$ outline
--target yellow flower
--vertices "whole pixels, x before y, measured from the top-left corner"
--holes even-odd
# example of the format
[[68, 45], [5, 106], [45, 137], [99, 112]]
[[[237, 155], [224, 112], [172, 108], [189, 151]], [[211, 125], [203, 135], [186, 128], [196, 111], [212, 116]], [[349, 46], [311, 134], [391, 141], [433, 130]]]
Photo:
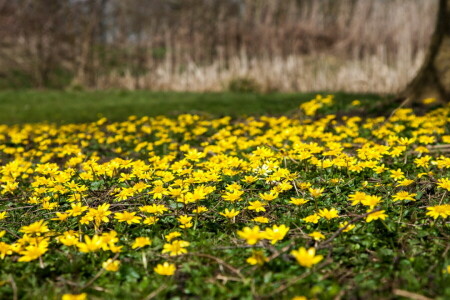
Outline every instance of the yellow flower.
[[259, 197], [263, 200], [267, 201], [271, 201], [277, 198], [279, 194], [276, 192], [271, 191], [267, 193], [259, 193]]
[[316, 252], [315, 248], [311, 248], [307, 250], [303, 247], [301, 247], [297, 250], [293, 250], [291, 253], [296, 259], [298, 263], [302, 266], [309, 268], [318, 263], [323, 259], [323, 255], [316, 255], [315, 256]]
[[412, 198], [418, 194], [414, 193], [409, 193], [406, 191], [398, 191], [393, 197], [393, 202], [404, 200], [406, 200], [415, 201], [416, 199], [414, 198]]
[[240, 200], [241, 196], [245, 193], [243, 191], [239, 190], [235, 190], [231, 192], [229, 191], [227, 192], [222, 196], [223, 200], [232, 202]]
[[200, 213], [208, 211], [208, 209], [207, 208], [203, 206], [200, 206], [192, 210], [193, 213], [200, 214]]
[[251, 220], [259, 223], [268, 223], [269, 221], [270, 220], [266, 217], [259, 216], [254, 218]]
[[87, 295], [86, 293], [83, 293], [79, 294], [65, 294], [62, 296], [62, 300], [85, 300], [87, 299]]
[[440, 178], [442, 179], [438, 179], [438, 187], [445, 189], [449, 191], [450, 191], [450, 179], [446, 178]]
[[104, 245], [104, 241], [100, 236], [96, 235], [93, 236], [92, 239], [88, 236], [86, 234], [84, 238], [85, 240], [84, 244], [81, 242], [77, 244], [77, 248], [78, 247], [80, 252], [88, 253], [89, 252], [94, 252], [101, 249]]
[[168, 211], [168, 209], [166, 206], [162, 205], [153, 204], [153, 205], [139, 207], [139, 211], [140, 210], [143, 212], [154, 214], [162, 214], [166, 211]]
[[442, 217], [444, 219], [450, 216], [450, 204], [443, 204], [445, 205], [440, 205], [429, 207], [427, 207], [427, 210], [430, 210], [425, 214], [428, 216], [430, 216], [437, 220], [438, 217]]
[[259, 240], [263, 238], [262, 234], [260, 230], [259, 226], [256, 226], [252, 228], [248, 227], [244, 227], [242, 231], [238, 231], [237, 233], [241, 238], [246, 240], [246, 241], [249, 245], [253, 245], [257, 243]]
[[39, 236], [41, 233], [45, 233], [50, 231], [46, 224], [47, 224], [44, 220], [40, 220], [31, 224], [30, 225], [21, 227], [20, 232], [22, 232], [26, 234], [35, 234]]
[[282, 240], [288, 232], [289, 231], [289, 227], [288, 227], [283, 224], [279, 226], [274, 224], [272, 228], [267, 228], [262, 234], [265, 239], [271, 240], [271, 243], [274, 244], [278, 241]]
[[319, 222], [320, 216], [317, 214], [312, 214], [314, 215], [310, 215], [302, 219], [304, 221], [310, 223], [315, 223], [315, 224]]
[[152, 217], [148, 217], [144, 219], [143, 223], [147, 225], [150, 225], [155, 224], [158, 220], [159, 222], [159, 218], [151, 216]]
[[263, 251], [259, 250], [253, 250], [252, 254], [253, 255], [248, 258], [247, 258], [246, 262], [252, 265], [263, 265], [264, 263], [269, 261], [269, 260], [265, 255]]
[[32, 260], [34, 260], [38, 258], [47, 252], [48, 248], [48, 241], [47, 243], [46, 239], [35, 245], [30, 245], [24, 248], [26, 249], [18, 253], [22, 255], [23, 256], [18, 259], [19, 262], [28, 262]]
[[352, 201], [351, 205], [356, 205], [360, 203], [366, 199], [369, 195], [365, 194], [367, 193], [357, 191], [353, 194], [350, 194], [348, 197], [350, 201]]
[[181, 233], [176, 231], [170, 233], [166, 235], [165, 236], [166, 240], [170, 242], [172, 240], [175, 238], [179, 237], [180, 235], [181, 237]]
[[170, 264], [167, 262], [162, 263], [164, 264], [158, 264], [154, 269], [155, 272], [160, 275], [170, 276], [174, 274], [176, 270], [176, 266], [174, 264]]
[[114, 218], [118, 220], [120, 222], [127, 222], [127, 224], [140, 223], [140, 220], [143, 219], [139, 216], [135, 216], [136, 212], [128, 212], [126, 211], [122, 213], [115, 213], [115, 214]]
[[314, 188], [310, 188], [308, 189], [312, 197], [316, 198], [321, 196], [323, 194], [324, 190], [324, 188], [318, 188], [312, 189]]
[[73, 231], [65, 231], [63, 235], [58, 238], [59, 242], [66, 246], [73, 246], [78, 244], [78, 238], [79, 236], [77, 232]]
[[297, 198], [291, 197], [290, 199], [291, 201], [289, 202], [295, 205], [302, 205], [308, 202], [310, 200], [306, 200], [302, 198]]
[[79, 203], [73, 203], [72, 202], [71, 207], [73, 207], [65, 212], [69, 214], [69, 216], [77, 216], [81, 215], [84, 211], [88, 210], [88, 208], [87, 206], [83, 206], [81, 202], [77, 202]]
[[361, 202], [363, 205], [368, 206], [371, 208], [373, 208], [378, 205], [381, 201], [381, 197], [373, 195], [367, 195], [365, 199]]
[[171, 243], [167, 243], [163, 245], [163, 248], [162, 253], [169, 253], [170, 256], [174, 256], [186, 253], [188, 252], [187, 249], [184, 248], [187, 247], [191, 244], [189, 242], [181, 240], [176, 240]]
[[120, 266], [120, 261], [111, 259], [106, 260], [108, 261], [103, 262], [102, 266], [105, 270], [113, 272], [119, 271], [118, 270]]
[[250, 205], [247, 208], [247, 209], [256, 211], [257, 212], [261, 212], [266, 211], [264, 207], [265, 205], [265, 204], [259, 201], [252, 201], [254, 202], [249, 202]]
[[422, 103], [425, 104], [431, 104], [436, 102], [437, 101], [436, 98], [426, 98], [422, 100]]
[[238, 215], [241, 212], [239, 211], [235, 211], [237, 210], [233, 209], [230, 211], [229, 209], [225, 209], [225, 211], [220, 213], [219, 214], [227, 218], [230, 218], [231, 219]]
[[347, 232], [355, 228], [356, 226], [352, 224], [349, 224], [347, 227], [348, 221], [345, 221], [339, 224], [339, 228], [345, 228], [343, 227], [347, 226], [343, 231], [343, 232]]
[[186, 224], [190, 223], [193, 217], [185, 215], [182, 215], [176, 219], [183, 225], [187, 225]]
[[132, 249], [141, 248], [146, 246], [151, 245], [151, 240], [147, 237], [139, 237], [137, 238], [136, 238], [132, 246]]
[[[384, 220], [389, 216], [385, 214], [384, 215], [385, 210], [381, 210], [370, 214], [366, 217], [366, 222], [368, 222], [368, 223], [374, 220], [378, 220], [379, 219]], [[370, 212], [369, 210], [368, 212]]]
[[7, 216], [7, 212], [5, 211], [1, 212], [0, 213], [0, 220], [2, 220], [6, 218]]
[[338, 211], [334, 208], [333, 208], [329, 210], [327, 209], [320, 209], [319, 212], [319, 216], [326, 218], [328, 220], [339, 217], [338, 215]]
[[401, 169], [396, 169], [398, 170], [391, 170], [390, 173], [391, 173], [390, 177], [397, 181], [405, 178], [404, 173]]
[[450, 274], [450, 265], [446, 265], [448, 266], [442, 271], [445, 273]]
[[308, 234], [308, 235], [314, 239], [314, 240], [319, 241], [325, 238], [325, 237], [321, 232], [315, 231], [315, 232]]
[[51, 218], [51, 220], [59, 221], [63, 221], [67, 220], [67, 219], [69, 216], [69, 214], [67, 213], [56, 212], [56, 216], [55, 218]]
[[413, 180], [407, 179], [403, 179], [403, 180], [398, 182], [397, 187], [403, 186], [407, 186], [413, 183], [415, 181]]
[[3, 259], [4, 259], [6, 255], [11, 255], [13, 253], [13, 249], [12, 245], [8, 245], [7, 243], [1, 242], [0, 243], [0, 258]]

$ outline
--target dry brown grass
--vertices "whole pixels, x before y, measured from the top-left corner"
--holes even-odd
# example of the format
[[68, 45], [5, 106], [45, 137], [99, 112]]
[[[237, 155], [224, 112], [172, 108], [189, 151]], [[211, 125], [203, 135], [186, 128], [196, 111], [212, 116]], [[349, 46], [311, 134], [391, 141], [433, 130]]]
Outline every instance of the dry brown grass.
[[[299, 7], [293, 5], [283, 28], [289, 23], [302, 28], [310, 42], [308, 53], [291, 53], [283, 56], [283, 50], [274, 43], [271, 47], [270, 54], [253, 53], [245, 47], [240, 48], [240, 52], [227, 58], [218, 57], [208, 64], [198, 62], [183, 49], [175, 44], [166, 45], [172, 51], [162, 63], [156, 65], [151, 61], [149, 67], [152, 71], [140, 76], [132, 76], [129, 71], [120, 77], [116, 72], [100, 78], [99, 88], [118, 87], [133, 89], [137, 87], [162, 90], [191, 91], [218, 91], [226, 89], [229, 81], [235, 78], [245, 77], [255, 80], [261, 87], [263, 91], [299, 91], [332, 90], [386, 93], [394, 93], [402, 89], [413, 76], [420, 65], [425, 53], [429, 38], [432, 33], [436, 11], [436, 0], [393, 0], [389, 1], [371, 0], [358, 1], [352, 12], [346, 4], [340, 6], [336, 15], [332, 16], [326, 15], [325, 3], [330, 1], [313, 1], [308, 10], [300, 11]], [[271, 22], [265, 23], [256, 23], [256, 33], [269, 40], [271, 34], [278, 34], [266, 26]], [[320, 44], [320, 36], [333, 38], [328, 45]], [[333, 24], [333, 28], [327, 27], [327, 23]], [[290, 38], [284, 31], [285, 38]]]
[[97, 89], [119, 88], [188, 91], [217, 91], [227, 89], [229, 82], [237, 78], [248, 78], [258, 84], [262, 91], [294, 91], [333, 90], [388, 93], [396, 93], [412, 78], [421, 63], [434, 27], [438, 0], [214, 0], [153, 1], [131, 0], [110, 0], [108, 5], [91, 14], [81, 15], [75, 11], [95, 9], [84, 2], [77, 2], [79, 7], [68, 4], [54, 8], [55, 12], [47, 15], [47, 7], [43, 0], [34, 0], [41, 5], [40, 16], [48, 26], [41, 30], [35, 26], [37, 13], [31, 5], [27, 10], [17, 8], [3, 14], [15, 18], [0, 18], [0, 31], [8, 42], [0, 43], [0, 79], [16, 71], [24, 72], [38, 86], [44, 86], [53, 78], [59, 78], [58, 70], [65, 69], [73, 77], [71, 85]]

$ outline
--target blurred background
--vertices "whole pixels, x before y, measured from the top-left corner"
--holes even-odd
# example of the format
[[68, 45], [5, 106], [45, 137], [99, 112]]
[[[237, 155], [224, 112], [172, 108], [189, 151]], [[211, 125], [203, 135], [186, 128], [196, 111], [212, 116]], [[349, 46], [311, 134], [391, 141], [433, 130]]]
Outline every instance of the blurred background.
[[77, 89], [142, 89], [164, 91], [226, 91], [277, 92], [333, 91], [387, 93], [394, 93], [402, 89], [414, 75], [422, 61], [434, 27], [438, 0], [176, 0], [0, 0], [0, 89], [23, 88]]

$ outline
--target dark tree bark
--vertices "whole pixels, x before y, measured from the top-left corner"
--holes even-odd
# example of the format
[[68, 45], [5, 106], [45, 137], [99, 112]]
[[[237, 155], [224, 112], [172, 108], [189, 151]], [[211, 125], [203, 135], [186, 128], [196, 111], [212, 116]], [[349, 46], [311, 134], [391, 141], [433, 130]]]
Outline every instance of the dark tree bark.
[[441, 102], [450, 102], [450, 0], [439, 0], [439, 5], [436, 26], [425, 60], [422, 66], [415, 77], [400, 95], [404, 99], [410, 104], [415, 103], [429, 97], [435, 98]]

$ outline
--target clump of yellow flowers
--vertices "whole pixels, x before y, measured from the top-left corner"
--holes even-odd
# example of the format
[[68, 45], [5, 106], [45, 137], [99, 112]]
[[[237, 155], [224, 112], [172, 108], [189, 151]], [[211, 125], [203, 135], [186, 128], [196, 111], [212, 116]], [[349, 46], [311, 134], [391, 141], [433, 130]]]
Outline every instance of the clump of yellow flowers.
[[[118, 275], [129, 263], [139, 270], [172, 278], [182, 278], [192, 268], [199, 267], [198, 261], [208, 260], [220, 265], [217, 272], [232, 272], [233, 276], [215, 274], [214, 280], [237, 281], [246, 276], [256, 276], [259, 266], [294, 261], [299, 272], [333, 261], [333, 254], [327, 250], [334, 242], [349, 243], [351, 236], [360, 241], [367, 232], [398, 231], [404, 226], [445, 228], [450, 214], [450, 158], [444, 150], [450, 142], [448, 130], [450, 109], [447, 105], [421, 116], [415, 115], [412, 109], [400, 108], [389, 117], [364, 118], [353, 116], [320, 115], [324, 110], [333, 107], [333, 96], [320, 96], [300, 105], [301, 113], [299, 118], [263, 116], [233, 120], [229, 117], [216, 118], [187, 114], [171, 118], [161, 116], [154, 118], [133, 116], [123, 122], [112, 122], [104, 119], [88, 124], [71, 124], [58, 126], [52, 124], [0, 125], [0, 260], [18, 265], [31, 264], [43, 269], [57, 255], [62, 254], [70, 258], [65, 264], [78, 259], [94, 262], [97, 269], [105, 276]], [[67, 294], [62, 299], [86, 299], [86, 293]], [[363, 106], [363, 99], [353, 102], [352, 106]]]

